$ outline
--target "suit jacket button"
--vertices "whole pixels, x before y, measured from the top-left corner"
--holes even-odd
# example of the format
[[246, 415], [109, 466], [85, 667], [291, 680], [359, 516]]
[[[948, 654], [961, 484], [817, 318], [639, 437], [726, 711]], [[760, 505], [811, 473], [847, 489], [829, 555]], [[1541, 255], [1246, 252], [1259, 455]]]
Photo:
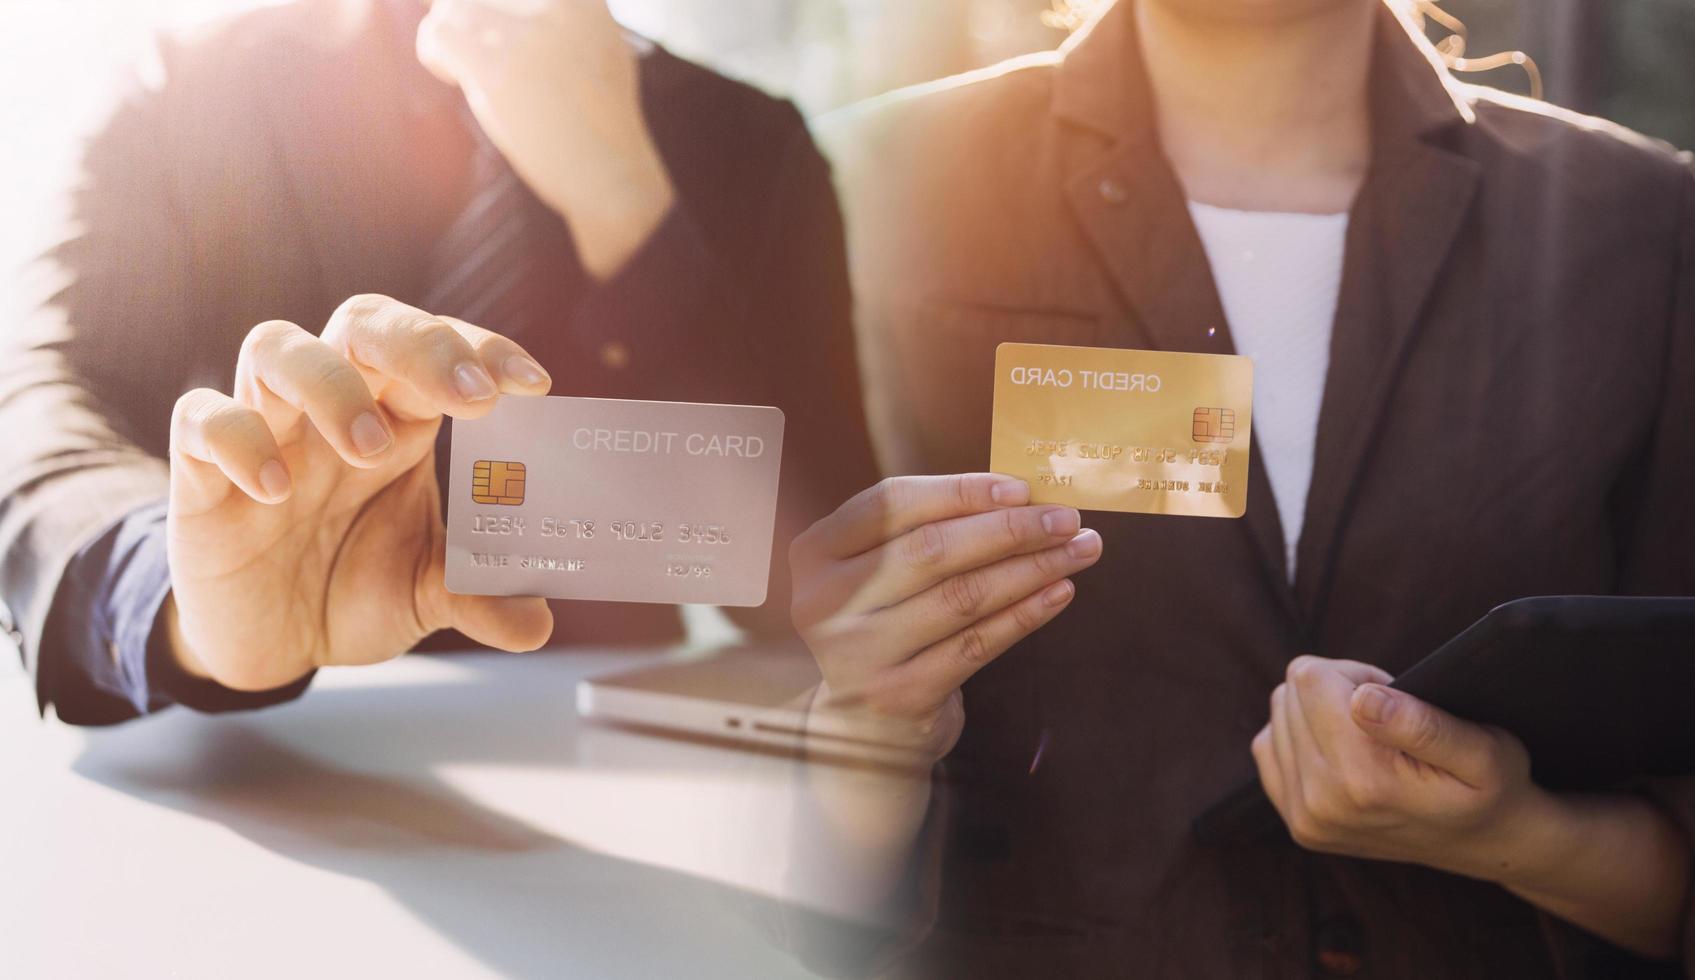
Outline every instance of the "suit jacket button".
[[630, 350], [623, 344], [616, 341], [610, 341], [601, 345], [599, 349], [599, 357], [602, 365], [610, 369], [620, 369], [628, 365], [630, 357]]
[[1119, 205], [1126, 203], [1129, 197], [1128, 189], [1123, 182], [1115, 178], [1105, 178], [1099, 185], [1099, 194], [1108, 204]]
[[1363, 931], [1358, 921], [1350, 917], [1339, 917], [1324, 921], [1317, 926], [1314, 936], [1315, 956], [1316, 964], [1325, 976], [1350, 977], [1358, 974], [1364, 965], [1364, 940]]

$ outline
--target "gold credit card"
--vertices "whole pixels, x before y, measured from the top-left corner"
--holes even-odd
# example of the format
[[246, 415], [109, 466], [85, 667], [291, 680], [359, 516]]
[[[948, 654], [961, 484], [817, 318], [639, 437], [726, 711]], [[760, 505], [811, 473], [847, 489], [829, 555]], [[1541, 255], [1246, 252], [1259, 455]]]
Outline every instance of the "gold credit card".
[[997, 347], [991, 459], [992, 471], [1027, 480], [1034, 502], [1062, 504], [1085, 510], [1239, 518], [1247, 507], [1253, 363], [1243, 356], [1010, 343]]

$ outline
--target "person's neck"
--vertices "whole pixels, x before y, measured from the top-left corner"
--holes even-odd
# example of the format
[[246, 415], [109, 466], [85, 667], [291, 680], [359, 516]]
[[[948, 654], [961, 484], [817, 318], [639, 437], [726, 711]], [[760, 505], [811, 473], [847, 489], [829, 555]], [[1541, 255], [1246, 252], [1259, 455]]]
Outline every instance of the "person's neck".
[[1245, 210], [1333, 213], [1347, 210], [1364, 178], [1370, 155], [1368, 84], [1376, 3], [1342, 2], [1308, 16], [1277, 23], [1247, 23], [1197, 19], [1158, 0], [1139, 0], [1135, 7], [1143, 58], [1151, 84], [1162, 147], [1192, 201]]

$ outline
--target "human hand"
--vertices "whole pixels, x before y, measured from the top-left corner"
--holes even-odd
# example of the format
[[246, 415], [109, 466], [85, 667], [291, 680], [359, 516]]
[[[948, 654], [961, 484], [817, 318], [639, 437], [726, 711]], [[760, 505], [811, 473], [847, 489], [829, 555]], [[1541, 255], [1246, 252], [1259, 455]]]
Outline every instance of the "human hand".
[[442, 415], [473, 419], [489, 412], [501, 394], [545, 395], [552, 381], [518, 344], [481, 328], [428, 314], [382, 296], [358, 296], [339, 307], [320, 338], [281, 320], [260, 324], [247, 335], [238, 360], [233, 397], [206, 388], [187, 392], [176, 404], [171, 433], [168, 549], [173, 591], [164, 614], [172, 650], [185, 670], [239, 690], [264, 690], [290, 683], [317, 666], [374, 663], [398, 656], [434, 630], [452, 627], [483, 643], [510, 650], [534, 649], [551, 635], [552, 617], [543, 599], [460, 596], [444, 586], [445, 548], [433, 454]]
[[1309, 849], [1363, 858], [1416, 863], [1474, 877], [1501, 880], [1534, 856], [1530, 851], [1545, 835], [1535, 831], [1555, 825], [1560, 801], [1531, 782], [1529, 756], [1521, 743], [1506, 731], [1463, 721], [1412, 696], [1386, 687], [1393, 678], [1378, 668], [1360, 663], [1303, 656], [1289, 663], [1286, 681], [1273, 691], [1271, 719], [1251, 742], [1261, 781], [1297, 843]]
[[675, 191], [644, 119], [639, 92], [638, 55], [602, 0], [529, 0], [521, 5], [493, 0], [436, 0], [420, 26], [416, 41], [418, 57], [433, 73], [462, 90], [481, 128], [527, 185], [570, 224], [586, 269], [598, 278], [610, 277], [643, 244], [671, 207]]
[[981, 668], [1063, 611], [1075, 594], [1068, 577], [1095, 564], [1103, 548], [1097, 532], [1081, 529], [1078, 511], [1064, 506], [1028, 506], [1029, 487], [1018, 479], [988, 474], [889, 478], [854, 498], [796, 539], [790, 551], [794, 583], [793, 620], [821, 667], [824, 681], [815, 704], [850, 715], [865, 726], [866, 737], [910, 748], [927, 762], [944, 756], [960, 735], [964, 718], [961, 684]]

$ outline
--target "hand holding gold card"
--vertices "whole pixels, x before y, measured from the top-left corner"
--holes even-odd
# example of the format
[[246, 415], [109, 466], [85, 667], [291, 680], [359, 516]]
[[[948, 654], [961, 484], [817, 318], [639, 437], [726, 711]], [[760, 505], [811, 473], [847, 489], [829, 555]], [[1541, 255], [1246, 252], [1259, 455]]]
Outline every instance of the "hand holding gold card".
[[1251, 361], [1241, 356], [1008, 343], [997, 347], [991, 470], [1028, 481], [1034, 502], [1064, 504], [1087, 510], [1239, 518], [1245, 513], [1249, 467], [1253, 369]]

